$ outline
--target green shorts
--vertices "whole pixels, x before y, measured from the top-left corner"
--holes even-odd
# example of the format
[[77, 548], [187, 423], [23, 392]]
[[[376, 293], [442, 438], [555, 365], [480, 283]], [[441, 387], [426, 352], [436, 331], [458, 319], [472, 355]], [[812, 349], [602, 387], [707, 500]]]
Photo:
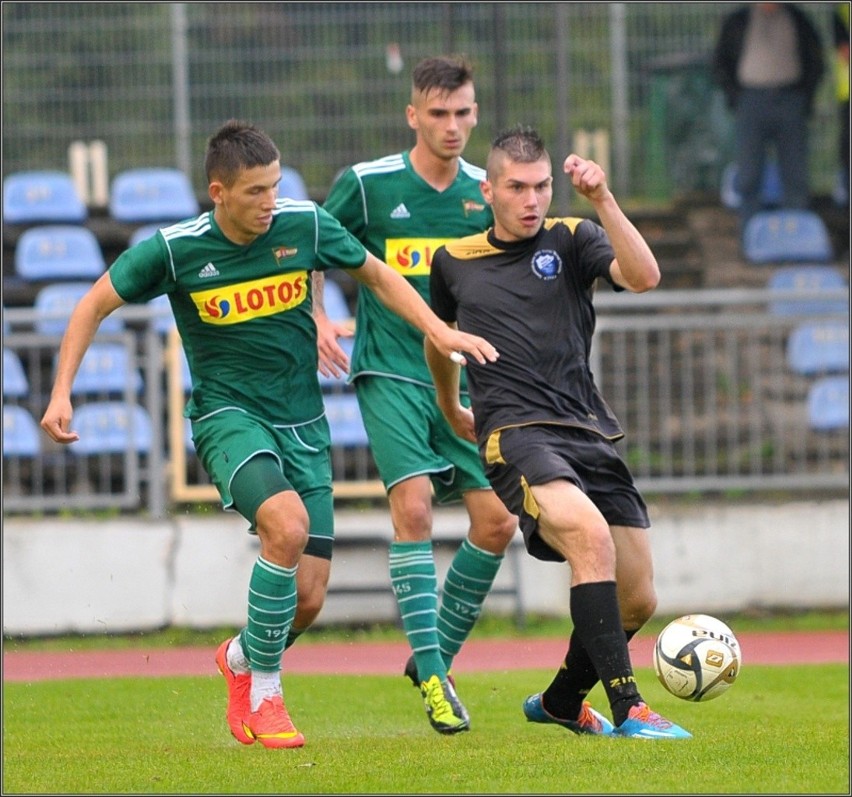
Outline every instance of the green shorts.
[[387, 490], [402, 481], [420, 475], [430, 475], [438, 504], [456, 501], [468, 490], [491, 488], [486, 478], [476, 445], [457, 436], [437, 406], [434, 389], [416, 383], [380, 376], [359, 376], [355, 381], [356, 394], [378, 472]]
[[[334, 535], [334, 524], [329, 426], [324, 416], [302, 424], [290, 426], [275, 425], [241, 410], [223, 410], [192, 422], [193, 439], [200, 461], [219, 492], [225, 509], [235, 509], [250, 522], [249, 532], [255, 533], [255, 513], [260, 504], [270, 496], [284, 490], [293, 489], [298, 493], [306, 508], [310, 520], [309, 541], [304, 553], [330, 559]], [[251, 460], [253, 465], [242, 474], [241, 469]], [[239, 478], [251, 472], [251, 478]]]

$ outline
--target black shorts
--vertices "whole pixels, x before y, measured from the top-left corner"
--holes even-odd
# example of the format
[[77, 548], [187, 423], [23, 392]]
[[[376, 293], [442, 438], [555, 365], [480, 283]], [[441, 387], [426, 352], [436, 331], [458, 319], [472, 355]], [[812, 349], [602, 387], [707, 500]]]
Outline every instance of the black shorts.
[[528, 552], [534, 557], [549, 561], [564, 561], [563, 557], [543, 542], [538, 533], [538, 510], [528, 486], [545, 484], [558, 479], [567, 479], [580, 488], [595, 504], [610, 526], [648, 528], [650, 524], [646, 505], [635, 484], [629, 469], [611, 441], [599, 435], [576, 427], [543, 424], [508, 428], [493, 433], [480, 451], [489, 481], [507, 508], [518, 516]]

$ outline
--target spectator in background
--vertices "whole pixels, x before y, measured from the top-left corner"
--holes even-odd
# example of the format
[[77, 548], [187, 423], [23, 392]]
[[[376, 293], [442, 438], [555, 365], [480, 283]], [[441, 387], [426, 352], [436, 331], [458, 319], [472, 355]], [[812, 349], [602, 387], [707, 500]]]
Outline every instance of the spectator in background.
[[833, 22], [835, 53], [836, 91], [839, 113], [839, 173], [834, 198], [838, 206], [849, 207], [850, 174], [850, 135], [849, 131], [850, 97], [850, 76], [849, 41], [850, 3], [836, 3]]
[[815, 93], [824, 71], [824, 62], [819, 35], [807, 16], [795, 4], [757, 3], [738, 9], [724, 18], [713, 56], [713, 76], [724, 92], [727, 103], [735, 115], [735, 136], [738, 190], [741, 195], [740, 218], [743, 228], [751, 216], [761, 209], [760, 192], [768, 151], [773, 146], [783, 190], [782, 208], [807, 208], [810, 200], [808, 161], [808, 121], [812, 111]]

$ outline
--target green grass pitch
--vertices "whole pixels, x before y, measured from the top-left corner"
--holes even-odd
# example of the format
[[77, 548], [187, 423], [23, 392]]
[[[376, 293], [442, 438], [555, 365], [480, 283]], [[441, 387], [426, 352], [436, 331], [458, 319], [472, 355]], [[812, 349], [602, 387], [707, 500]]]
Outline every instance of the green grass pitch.
[[[664, 742], [577, 737], [560, 728], [526, 723], [521, 711], [522, 699], [549, 684], [551, 673], [546, 670], [465, 674], [457, 687], [472, 716], [471, 732], [450, 737], [439, 736], [429, 725], [416, 690], [401, 676], [285, 676], [286, 700], [295, 722], [308, 740], [303, 749], [275, 751], [240, 745], [229, 735], [224, 718], [225, 688], [220, 676], [9, 683], [4, 686], [3, 794], [330, 794], [569, 793], [582, 794], [849, 794], [849, 674], [847, 665], [751, 666], [747, 664], [728, 693], [708, 703], [691, 704], [666, 695], [650, 669], [636, 669], [643, 695], [654, 708], [693, 732], [693, 740]], [[607, 710], [600, 685], [590, 695], [596, 708]]]

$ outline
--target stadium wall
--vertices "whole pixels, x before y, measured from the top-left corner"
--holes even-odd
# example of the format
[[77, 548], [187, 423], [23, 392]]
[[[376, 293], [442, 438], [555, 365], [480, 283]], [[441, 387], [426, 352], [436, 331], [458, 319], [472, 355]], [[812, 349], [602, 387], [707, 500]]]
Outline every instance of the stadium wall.
[[[164, 521], [124, 518], [100, 521], [63, 519], [6, 519], [4, 526], [3, 573], [3, 635], [18, 636], [144, 631], [169, 626], [204, 628], [241, 625], [244, 616], [248, 574], [258, 552], [257, 539], [246, 533], [246, 523], [236, 515], [216, 513], [210, 516], [176, 516]], [[849, 506], [846, 500], [807, 501], [741, 505], [705, 499], [694, 506], [651, 507], [657, 591], [659, 596], [658, 615], [696, 612], [729, 613], [746, 610], [842, 608], [849, 604]], [[397, 619], [396, 608], [387, 583], [387, 544], [392, 532], [386, 511], [348, 512], [338, 514], [338, 545], [332, 570], [331, 592], [320, 621], [324, 625], [363, 624]], [[566, 567], [537, 561], [516, 549], [523, 611], [537, 614], [568, 615], [568, 575]], [[458, 509], [437, 510], [435, 536], [447, 542], [466, 532], [465, 514]], [[519, 607], [511, 587], [489, 597], [484, 610], [509, 615]], [[450, 546], [439, 555], [439, 574], [447, 567]], [[505, 582], [511, 575], [505, 564], [498, 578]]]

